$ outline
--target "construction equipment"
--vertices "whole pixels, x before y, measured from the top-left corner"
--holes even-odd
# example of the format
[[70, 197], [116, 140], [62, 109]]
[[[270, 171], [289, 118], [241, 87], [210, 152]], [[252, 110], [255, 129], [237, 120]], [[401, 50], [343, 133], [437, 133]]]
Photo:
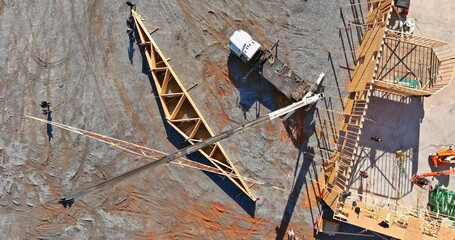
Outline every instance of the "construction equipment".
[[310, 86], [299, 76], [293, 71], [282, 61], [277, 58], [278, 41], [269, 49], [261, 48], [261, 44], [255, 41], [249, 34], [242, 30], [238, 30], [233, 33], [229, 40], [229, 47], [232, 53], [242, 60], [245, 63], [249, 64], [250, 69], [246, 75], [241, 80], [246, 81], [249, 75], [254, 72], [258, 72], [263, 78], [269, 82], [279, 91], [290, 100], [297, 101], [301, 100], [306, 94], [310, 90]]
[[433, 177], [442, 175], [446, 175], [455, 174], [455, 169], [450, 169], [452, 170], [446, 170], [442, 171], [425, 173], [418, 175], [413, 175], [410, 181], [422, 188], [428, 190], [432, 191], [432, 186], [431, 182], [432, 181], [425, 177]]
[[428, 206], [432, 212], [436, 213], [437, 214], [441, 214], [447, 216], [450, 220], [455, 220], [455, 192], [449, 190], [444, 188], [440, 185], [438, 184], [430, 194], [429, 197]]
[[[303, 107], [314, 103], [324, 96], [320, 93], [319, 93], [304, 98], [300, 101], [270, 113], [250, 122], [238, 127], [206, 139], [198, 143], [189, 146], [160, 158], [155, 161], [129, 171], [88, 187], [73, 194], [70, 194], [60, 198], [59, 202], [66, 208], [74, 204], [74, 199], [95, 191], [99, 190], [103, 187], [120, 181], [144, 171], [175, 160], [180, 157], [193, 153], [201, 149], [214, 144], [235, 134], [246, 130], [252, 127], [287, 114]], [[318, 86], [321, 82], [324, 74], [321, 74], [317, 81]]]
[[394, 2], [394, 6], [393, 10], [398, 14], [404, 16], [408, 14], [410, 6], [410, 1], [412, 0], [395, 0]]
[[441, 150], [435, 153], [430, 155], [429, 158], [432, 164], [436, 167], [449, 164], [454, 164], [455, 166], [455, 150], [452, 149], [452, 147], [449, 147], [449, 148]]

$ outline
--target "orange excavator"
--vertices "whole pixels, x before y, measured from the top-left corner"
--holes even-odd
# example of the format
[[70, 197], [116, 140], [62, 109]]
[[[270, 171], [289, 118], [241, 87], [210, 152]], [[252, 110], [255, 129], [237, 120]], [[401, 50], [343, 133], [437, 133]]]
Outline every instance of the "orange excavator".
[[425, 177], [432, 177], [436, 176], [445, 175], [455, 174], [455, 169], [449, 169], [451, 170], [447, 170], [435, 172], [425, 173], [418, 175], [413, 175], [410, 181], [422, 188], [428, 190], [432, 191], [432, 186], [431, 182], [432, 181]]
[[453, 150], [451, 146], [449, 148], [441, 150], [429, 156], [430, 161], [432, 162], [433, 166], [437, 167], [442, 165], [451, 164], [455, 165], [455, 150]]

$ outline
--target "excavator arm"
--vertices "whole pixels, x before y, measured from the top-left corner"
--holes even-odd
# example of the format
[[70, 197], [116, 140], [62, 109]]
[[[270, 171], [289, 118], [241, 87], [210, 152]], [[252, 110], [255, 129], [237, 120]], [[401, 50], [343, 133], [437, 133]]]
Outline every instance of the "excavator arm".
[[425, 189], [431, 188], [431, 181], [425, 177], [432, 177], [436, 176], [445, 175], [455, 174], [455, 169], [449, 169], [451, 170], [446, 170], [435, 172], [424, 173], [419, 175], [413, 175], [411, 179], [411, 182]]
[[455, 173], [455, 169], [452, 169], [448, 170], [440, 171], [436, 172], [424, 173], [418, 176], [425, 177], [437, 176], [444, 175], [448, 175], [453, 174]]
[[433, 166], [437, 167], [437, 166], [449, 164], [455, 164], [455, 150], [453, 150], [450, 146], [449, 148], [441, 150], [429, 156], [430, 161], [432, 162]]

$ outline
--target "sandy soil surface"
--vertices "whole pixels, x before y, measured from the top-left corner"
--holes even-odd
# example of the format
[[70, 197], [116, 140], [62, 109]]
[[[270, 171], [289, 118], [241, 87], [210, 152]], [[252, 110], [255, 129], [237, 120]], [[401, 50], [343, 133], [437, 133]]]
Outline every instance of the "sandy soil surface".
[[[229, 52], [227, 46], [228, 38], [234, 30], [243, 29], [249, 32], [265, 47], [280, 39], [279, 56], [296, 72], [311, 83], [315, 81], [320, 72], [325, 72], [326, 98], [317, 105], [317, 109], [306, 114], [298, 113], [285, 125], [279, 120], [245, 132], [222, 143], [243, 174], [268, 183], [254, 188], [261, 200], [253, 204], [225, 179], [196, 170], [167, 166], [133, 178], [108, 190], [83, 197], [69, 210], [55, 203], [60, 196], [145, 163], [104, 144], [23, 118], [25, 113], [169, 152], [182, 147], [184, 143], [164, 120], [139, 49], [125, 32], [129, 10], [123, 1], [92, 0], [84, 1], [24, 1], [0, 0], [0, 56], [0, 103], [1, 107], [0, 164], [0, 228], [7, 239], [40, 239], [93, 238], [122, 239], [282, 239], [287, 229], [292, 228], [300, 236], [312, 237], [313, 218], [320, 212], [314, 196], [320, 189], [309, 179], [322, 179], [319, 173], [322, 155], [332, 148], [333, 134], [343, 106], [341, 96], [345, 96], [345, 87], [352, 64], [352, 51], [358, 43], [356, 30], [343, 28], [347, 20], [355, 18], [357, 9], [342, 7], [348, 1], [301, 1], [297, 0], [249, 1], [135, 1], [149, 29], [160, 28], [153, 36], [186, 87], [199, 84], [189, 92], [214, 131], [219, 132], [246, 122], [287, 103], [265, 83], [252, 81], [244, 84], [235, 84], [239, 74], [228, 68]], [[51, 101], [52, 114], [43, 116], [38, 103], [44, 100]]]

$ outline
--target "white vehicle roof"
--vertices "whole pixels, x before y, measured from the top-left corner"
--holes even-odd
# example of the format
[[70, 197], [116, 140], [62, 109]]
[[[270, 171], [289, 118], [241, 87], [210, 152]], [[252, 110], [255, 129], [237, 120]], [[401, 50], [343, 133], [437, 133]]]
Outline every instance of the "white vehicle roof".
[[253, 40], [252, 40], [244, 47], [243, 52], [243, 53], [246, 57], [248, 61], [255, 55], [260, 48], [262, 46], [259, 43]]
[[242, 30], [239, 30], [234, 32], [232, 36], [230, 38], [230, 42], [229, 46], [232, 51], [239, 56], [243, 55], [249, 60], [254, 56], [261, 46], [258, 42], [254, 41], [252, 37], [246, 32]]
[[230, 38], [230, 45], [234, 45], [238, 50], [239, 48], [239, 54], [243, 48], [245, 44], [249, 43], [249, 42], [254, 39], [246, 32], [242, 30], [238, 30], [237, 32], [236, 30]]

